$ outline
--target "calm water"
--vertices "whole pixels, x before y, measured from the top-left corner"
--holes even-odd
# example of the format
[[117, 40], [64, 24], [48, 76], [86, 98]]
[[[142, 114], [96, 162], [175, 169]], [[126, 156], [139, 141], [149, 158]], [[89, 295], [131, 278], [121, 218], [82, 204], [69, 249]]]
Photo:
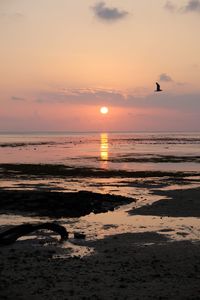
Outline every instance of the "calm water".
[[80, 133], [47, 132], [43, 133], [0, 133], [0, 163], [39, 163], [62, 164], [70, 166], [81, 166], [110, 169], [135, 170], [141, 170], [200, 171], [200, 132], [192, 133], [185, 132], [177, 133], [135, 133], [131, 132], [123, 133], [118, 132], [114, 133]]

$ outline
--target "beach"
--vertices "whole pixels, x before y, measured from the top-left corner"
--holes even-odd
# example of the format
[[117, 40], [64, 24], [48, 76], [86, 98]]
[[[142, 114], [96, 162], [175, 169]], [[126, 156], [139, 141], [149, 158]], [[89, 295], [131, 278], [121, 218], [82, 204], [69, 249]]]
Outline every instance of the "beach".
[[[177, 155], [173, 154], [174, 159], [168, 162], [180, 166], [173, 171], [162, 157], [163, 169], [159, 166], [158, 157], [152, 161], [152, 154], [146, 168], [147, 152], [143, 156], [144, 160], [142, 168], [137, 169], [132, 157], [122, 154], [118, 156], [109, 154], [93, 166], [89, 165], [84, 167], [82, 163], [87, 158], [73, 160], [76, 164], [67, 165], [62, 163], [33, 162], [33, 155], [29, 162], [12, 162], [14, 150], [19, 156], [20, 148], [34, 147], [25, 145], [10, 147], [10, 160], [0, 162], [0, 198], [1, 204], [0, 211], [1, 219], [0, 233], [21, 224], [38, 224], [48, 222], [55, 222], [65, 227], [70, 237], [62, 242], [55, 232], [44, 230], [36, 231], [21, 237], [14, 243], [0, 246], [0, 267], [1, 271], [0, 292], [1, 299], [143, 299], [200, 299], [200, 258], [199, 254], [200, 246], [200, 178], [198, 154], [188, 155], [188, 150]], [[84, 239], [76, 238], [75, 233], [84, 234]], [[185, 147], [184, 140], [180, 139], [178, 145]], [[116, 167], [108, 167], [110, 158], [112, 164], [117, 163]], [[174, 147], [167, 139], [168, 147]], [[120, 156], [122, 167], [118, 169]], [[3, 142], [2, 152], [7, 148]], [[179, 165], [184, 162], [185, 169]], [[184, 161], [184, 156], [191, 157]], [[128, 161], [130, 167], [125, 167]], [[37, 147], [44, 148], [43, 144]]]
[[1, 39], [0, 62], [0, 267], [0, 300], [200, 300], [200, 55], [200, 40], [197, 34], [200, 11], [200, 0], [142, 0], [138, 1], [90, 0], [45, 0], [39, 1], [27, 0], [0, 0], [0, 33]]

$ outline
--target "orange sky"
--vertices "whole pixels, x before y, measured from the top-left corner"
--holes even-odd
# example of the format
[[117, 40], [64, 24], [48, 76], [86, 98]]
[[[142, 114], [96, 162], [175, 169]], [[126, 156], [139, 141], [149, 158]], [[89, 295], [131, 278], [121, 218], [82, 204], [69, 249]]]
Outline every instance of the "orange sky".
[[[80, 0], [69, 1], [63, 0], [43, 0], [39, 1], [23, 0], [0, 0], [0, 34], [1, 42], [0, 61], [1, 65], [0, 74], [0, 130], [103, 130], [151, 130], [200, 130], [200, 89], [199, 85], [200, 71], [200, 41], [198, 30], [200, 23], [200, 1], [178, 0], [171, 1], [153, 0], [98, 1]], [[108, 116], [102, 116], [99, 112], [99, 108], [104, 105], [110, 108]], [[154, 93], [156, 80], [160, 82], [163, 92], [158, 94]]]

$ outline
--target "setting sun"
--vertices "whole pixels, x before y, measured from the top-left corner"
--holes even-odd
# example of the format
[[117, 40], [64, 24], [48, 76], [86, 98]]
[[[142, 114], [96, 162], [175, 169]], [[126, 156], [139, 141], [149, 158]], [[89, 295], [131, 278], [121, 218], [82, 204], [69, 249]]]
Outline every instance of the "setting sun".
[[107, 114], [109, 110], [108, 111], [108, 107], [104, 107], [106, 106], [100, 108], [100, 112], [103, 114]]

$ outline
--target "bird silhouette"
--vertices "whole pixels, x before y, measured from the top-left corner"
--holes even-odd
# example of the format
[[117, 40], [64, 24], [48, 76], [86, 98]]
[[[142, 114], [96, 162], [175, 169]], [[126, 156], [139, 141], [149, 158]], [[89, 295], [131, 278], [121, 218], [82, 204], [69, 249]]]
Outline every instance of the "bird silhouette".
[[160, 84], [156, 82], [156, 88], [155, 92], [161, 92], [162, 91], [160, 87]]

